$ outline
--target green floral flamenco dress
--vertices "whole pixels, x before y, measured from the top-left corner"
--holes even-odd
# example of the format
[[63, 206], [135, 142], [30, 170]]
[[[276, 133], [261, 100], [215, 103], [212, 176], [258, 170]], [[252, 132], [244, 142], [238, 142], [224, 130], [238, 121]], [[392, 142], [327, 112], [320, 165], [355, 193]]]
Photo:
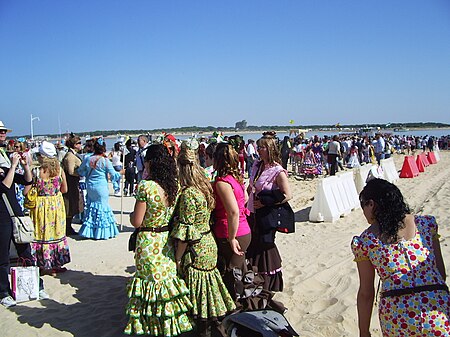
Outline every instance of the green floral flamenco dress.
[[209, 222], [211, 213], [208, 208], [206, 199], [200, 191], [193, 187], [188, 187], [182, 191], [178, 201], [179, 209], [174, 228], [171, 235], [175, 238], [188, 243], [188, 247], [182, 259], [183, 276], [190, 290], [190, 299], [193, 304], [192, 314], [196, 321], [215, 321], [229, 313], [235, 309], [235, 304], [227, 289], [217, 268], [217, 245], [211, 232]]
[[189, 291], [184, 281], [177, 276], [173, 245], [169, 239], [169, 232], [166, 228], [176, 206], [168, 207], [164, 205], [158, 192], [157, 184], [153, 181], [142, 180], [138, 185], [136, 199], [145, 202], [147, 208], [142, 227], [148, 229], [138, 233], [135, 256], [136, 271], [134, 276], [129, 282], [127, 288], [129, 302], [126, 308], [126, 313], [129, 317], [128, 323], [124, 331], [128, 335], [132, 334], [170, 337], [179, 335], [193, 329], [191, 322], [187, 314], [192, 307], [189, 297]]

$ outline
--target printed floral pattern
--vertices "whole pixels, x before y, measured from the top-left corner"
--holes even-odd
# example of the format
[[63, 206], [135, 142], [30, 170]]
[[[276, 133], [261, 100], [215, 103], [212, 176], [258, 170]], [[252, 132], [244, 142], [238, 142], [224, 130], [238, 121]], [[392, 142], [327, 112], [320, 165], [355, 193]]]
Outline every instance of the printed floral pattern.
[[38, 266], [44, 269], [48, 269], [59, 268], [70, 261], [70, 255], [67, 240], [65, 235], [66, 227], [66, 216], [63, 198], [60, 189], [62, 178], [59, 176], [45, 180], [37, 178], [38, 195], [35, 209], [31, 210], [31, 214], [35, 227], [35, 241], [31, 244], [33, 252], [36, 256]]
[[217, 246], [209, 226], [210, 212], [207, 206], [207, 202], [203, 194], [197, 189], [191, 187], [184, 190], [180, 196], [179, 205], [179, 218], [172, 233], [173, 237], [189, 243], [195, 251], [196, 257], [192, 258], [191, 253], [186, 252], [182, 262], [184, 273], [184, 278], [190, 290], [190, 299], [194, 306], [192, 310], [193, 316], [203, 320], [212, 319], [226, 315], [226, 313], [234, 309], [235, 305], [227, 289], [217, 268]]
[[[433, 216], [416, 216], [415, 220], [417, 228], [415, 237], [410, 240], [403, 240], [396, 244], [384, 244], [372, 233], [366, 230], [358, 237], [354, 237], [351, 245], [356, 261], [369, 260], [375, 268], [382, 281], [382, 291], [415, 287], [425, 285], [446, 284], [434, 263], [435, 259], [432, 244], [433, 238], [437, 236], [437, 224]], [[445, 291], [435, 290], [400, 296], [387, 297], [380, 300], [379, 309], [380, 324], [383, 332], [383, 336], [450, 336], [450, 326], [448, 318], [450, 314], [449, 296]]]
[[[189, 297], [189, 291], [184, 281], [177, 276], [176, 267], [172, 242], [168, 240], [169, 232], [158, 232], [143, 231], [138, 234], [135, 253], [136, 273], [127, 286], [129, 301], [126, 310], [129, 320], [124, 332], [128, 334], [146, 334], [154, 336], [176, 336], [193, 329], [187, 313], [192, 307]], [[146, 212], [143, 223], [143, 227], [162, 227], [167, 225], [175, 207], [166, 207], [161, 201], [156, 182], [143, 180], [138, 184], [136, 199], [146, 202]]]

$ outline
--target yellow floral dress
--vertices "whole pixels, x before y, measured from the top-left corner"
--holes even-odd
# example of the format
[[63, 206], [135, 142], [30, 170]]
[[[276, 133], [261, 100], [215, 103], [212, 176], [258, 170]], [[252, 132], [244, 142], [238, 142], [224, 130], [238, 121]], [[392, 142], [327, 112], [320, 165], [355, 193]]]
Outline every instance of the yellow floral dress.
[[[189, 291], [184, 281], [177, 276], [173, 245], [169, 238], [169, 231], [158, 232], [146, 231], [140, 231], [137, 238], [135, 255], [136, 273], [128, 284], [127, 289], [129, 300], [126, 310], [129, 320], [124, 332], [128, 334], [133, 334], [171, 337], [192, 330], [192, 325], [187, 314], [192, 307], [189, 297]], [[158, 191], [157, 184], [153, 181], [141, 180], [137, 188], [136, 200], [146, 202], [146, 212], [142, 226], [156, 228], [167, 226], [176, 206], [166, 207], [162, 202]]]
[[31, 214], [35, 227], [35, 241], [31, 244], [33, 253], [37, 259], [37, 265], [43, 269], [50, 269], [59, 268], [70, 261], [70, 255], [66, 235], [66, 217], [63, 197], [60, 191], [62, 180], [63, 179], [59, 176], [44, 180], [38, 177], [36, 182], [38, 193], [35, 209], [31, 210]]

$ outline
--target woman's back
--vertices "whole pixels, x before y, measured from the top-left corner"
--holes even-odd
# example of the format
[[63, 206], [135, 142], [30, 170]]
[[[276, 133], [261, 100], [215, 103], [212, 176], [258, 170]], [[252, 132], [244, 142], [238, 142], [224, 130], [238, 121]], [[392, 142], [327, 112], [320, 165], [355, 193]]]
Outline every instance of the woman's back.
[[171, 206], [166, 205], [167, 203], [163, 194], [163, 190], [155, 181], [149, 180], [141, 180], [137, 188], [136, 199], [140, 201], [146, 202], [146, 207], [147, 207], [143, 222], [143, 227], [161, 227], [167, 225], [173, 213], [175, 208], [175, 204]]
[[55, 177], [51, 177], [47, 179], [40, 178], [40, 177], [36, 178], [36, 184], [38, 192], [38, 196], [50, 196], [57, 195], [61, 188], [62, 180], [61, 176], [57, 176]]
[[233, 193], [236, 199], [239, 210], [239, 226], [237, 236], [248, 234], [250, 231], [246, 217], [248, 212], [245, 206], [246, 201], [245, 198], [245, 193], [244, 186], [237, 181], [232, 175], [228, 175], [224, 177], [217, 177], [216, 181], [213, 185], [214, 193], [216, 197], [216, 207], [214, 211], [215, 222], [214, 231], [216, 237], [221, 238], [226, 238], [228, 235], [228, 227], [227, 214], [224, 205], [222, 201], [218, 195], [216, 189], [216, 184], [219, 182], [224, 182], [230, 184], [233, 190]]
[[416, 229], [415, 233], [410, 240], [403, 239], [396, 243], [390, 244], [385, 244], [372, 232], [367, 230], [362, 233], [362, 235], [353, 239], [352, 246], [357, 261], [367, 259], [371, 262], [382, 280], [382, 287], [383, 291], [395, 289], [400, 289], [432, 284], [444, 284], [445, 282], [436, 267], [436, 263], [432, 241], [437, 232], [437, 225], [434, 217], [430, 216], [415, 216]]
[[84, 166], [82, 165], [79, 170], [80, 174], [87, 177], [88, 184], [92, 184], [101, 183], [105, 184], [107, 181], [107, 174], [112, 175], [112, 180], [118, 174], [113, 168], [111, 162], [106, 157], [97, 155], [92, 155], [87, 161]]

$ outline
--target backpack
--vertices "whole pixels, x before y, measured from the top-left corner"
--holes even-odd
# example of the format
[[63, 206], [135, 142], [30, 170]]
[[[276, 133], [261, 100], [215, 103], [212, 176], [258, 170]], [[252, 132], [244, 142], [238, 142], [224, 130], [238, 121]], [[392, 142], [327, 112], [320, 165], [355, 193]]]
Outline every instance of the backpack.
[[225, 318], [222, 323], [226, 331], [228, 337], [281, 337], [288, 337], [299, 336], [282, 314], [274, 310], [268, 309], [261, 309], [263, 310], [246, 311], [230, 315]]

